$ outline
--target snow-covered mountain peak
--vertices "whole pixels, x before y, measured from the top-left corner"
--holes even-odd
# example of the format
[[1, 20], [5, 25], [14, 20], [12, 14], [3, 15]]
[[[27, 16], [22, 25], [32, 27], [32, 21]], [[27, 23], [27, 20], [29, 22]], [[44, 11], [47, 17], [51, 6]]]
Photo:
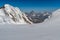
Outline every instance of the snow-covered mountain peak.
[[15, 24], [26, 24], [28, 22], [29, 23], [33, 23], [30, 21], [29, 20], [26, 16], [24, 12], [20, 12], [22, 11], [17, 7], [14, 7], [8, 4], [5, 4], [4, 6], [0, 8], [0, 25], [2, 23]]
[[60, 9], [57, 10], [53, 12], [52, 11], [52, 16], [56, 17], [60, 16]]
[[4, 5], [5, 7], [10, 6], [9, 4], [6, 4]]

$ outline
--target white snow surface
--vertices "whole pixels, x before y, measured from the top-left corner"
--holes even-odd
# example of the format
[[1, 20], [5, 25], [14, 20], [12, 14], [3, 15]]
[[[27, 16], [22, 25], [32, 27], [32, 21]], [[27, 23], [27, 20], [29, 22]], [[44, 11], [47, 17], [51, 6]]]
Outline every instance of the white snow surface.
[[14, 25], [10, 24], [12, 25], [7, 24], [9, 25], [6, 24], [4, 25], [0, 25], [0, 40], [60, 40], [60, 25], [58, 24], [54, 25], [56, 24], [41, 24], [29, 25]]
[[[50, 18], [46, 20], [42, 23], [38, 24], [23, 24], [25, 25], [21, 24], [22, 25], [18, 24], [14, 25], [16, 24], [0, 24], [0, 40], [60, 40], [60, 9], [59, 9], [55, 11], [54, 11], [51, 18]], [[2, 15], [2, 14], [1, 13], [1, 15]]]

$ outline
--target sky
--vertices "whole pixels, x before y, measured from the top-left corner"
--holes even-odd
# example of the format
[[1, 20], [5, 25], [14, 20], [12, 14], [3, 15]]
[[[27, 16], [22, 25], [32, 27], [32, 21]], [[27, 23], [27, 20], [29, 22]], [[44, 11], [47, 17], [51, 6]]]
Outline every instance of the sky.
[[23, 11], [28, 12], [32, 10], [40, 12], [38, 11], [46, 11], [44, 10], [49, 11], [53, 11], [60, 8], [60, 1], [58, 0], [0, 0], [0, 7], [4, 5], [5, 4], [9, 4], [13, 6], [18, 7]]

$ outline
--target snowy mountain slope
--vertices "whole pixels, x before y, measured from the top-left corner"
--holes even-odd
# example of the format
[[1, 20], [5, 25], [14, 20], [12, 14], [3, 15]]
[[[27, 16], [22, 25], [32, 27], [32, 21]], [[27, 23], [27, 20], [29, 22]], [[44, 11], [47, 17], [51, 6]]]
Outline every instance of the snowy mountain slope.
[[47, 24], [60, 24], [60, 9], [57, 10], [51, 13], [53, 14], [46, 20], [45, 21], [44, 23]]
[[[28, 20], [28, 19], [25, 14], [26, 13], [21, 12], [19, 8], [18, 7], [14, 7], [8, 4], [6, 4], [1, 8], [0, 9], [0, 17], [1, 15], [0, 20], [1, 18], [0, 23], [2, 23], [7, 24], [5, 23], [12, 24], [26, 24], [27, 22], [28, 21], [31, 25], [32, 22]], [[24, 18], [25, 18], [25, 19], [24, 20]]]

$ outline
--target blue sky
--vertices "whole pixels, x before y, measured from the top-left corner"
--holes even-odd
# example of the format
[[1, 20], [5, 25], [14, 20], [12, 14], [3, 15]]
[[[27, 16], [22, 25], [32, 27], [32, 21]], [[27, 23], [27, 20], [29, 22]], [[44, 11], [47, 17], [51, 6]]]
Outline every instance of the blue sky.
[[19, 7], [22, 11], [24, 11], [28, 12], [32, 10], [39, 11], [44, 11], [45, 10], [50, 11], [55, 10], [59, 8], [60, 8], [60, 1], [58, 0], [0, 0], [0, 6], [3, 6], [5, 4], [10, 4], [10, 5]]

